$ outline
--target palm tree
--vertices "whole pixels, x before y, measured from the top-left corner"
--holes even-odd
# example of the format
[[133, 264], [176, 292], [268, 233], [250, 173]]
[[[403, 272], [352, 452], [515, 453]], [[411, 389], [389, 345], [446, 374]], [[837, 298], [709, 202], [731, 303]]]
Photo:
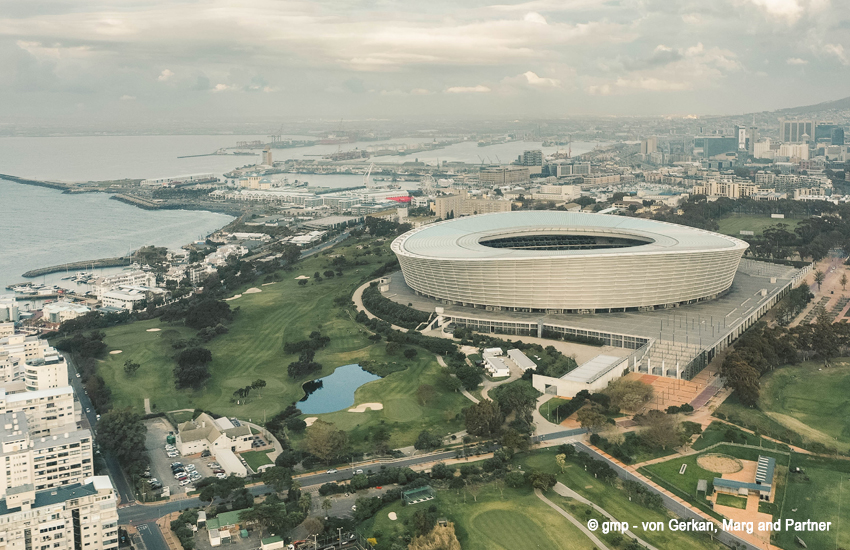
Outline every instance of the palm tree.
[[825, 276], [823, 272], [817, 269], [814, 273], [814, 280], [817, 285], [818, 285], [818, 289], [821, 290], [821, 286], [825, 278]]
[[841, 278], [839, 282], [842, 286], [842, 290], [846, 290], [846, 285], [848, 282], [848, 280], [846, 272], [842, 272], [842, 274]]

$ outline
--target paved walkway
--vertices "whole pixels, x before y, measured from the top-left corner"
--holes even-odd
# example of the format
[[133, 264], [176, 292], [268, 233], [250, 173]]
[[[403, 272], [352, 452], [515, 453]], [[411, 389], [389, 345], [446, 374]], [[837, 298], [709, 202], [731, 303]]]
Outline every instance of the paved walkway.
[[[471, 401], [476, 404], [480, 402], [478, 399], [471, 394], [465, 389], [462, 389], [461, 392], [465, 397]], [[442, 367], [447, 368], [447, 366], [442, 356], [436, 354], [435, 356], [438, 362]], [[452, 374], [451, 377], [456, 377], [456, 375]]]
[[[558, 494], [567, 498], [571, 498], [591, 507], [598, 512], [613, 522], [622, 523], [615, 519], [613, 516], [603, 509], [566, 486], [560, 482], [557, 482], [553, 489]], [[660, 550], [637, 536], [628, 529], [625, 534], [636, 540], [649, 550]]]
[[535, 493], [537, 497], [577, 527], [595, 544], [598, 549], [603, 550], [611, 550], [602, 541], [581, 522], [565, 511], [543, 495], [539, 489], [535, 489]]
[[[357, 310], [365, 313], [369, 319], [381, 319], [374, 315], [365, 308], [362, 301], [362, 295], [364, 291], [372, 282], [378, 281], [381, 279], [374, 279], [376, 280], [368, 281], [356, 289], [352, 297], [354, 303]], [[394, 325], [390, 325], [392, 329], [402, 332], [408, 332], [408, 329]]]
[[564, 431], [564, 427], [560, 425], [549, 422], [539, 411], [540, 407], [549, 400], [556, 397], [556, 396], [549, 394], [544, 394], [538, 398], [532, 413], [533, 418], [533, 422], [535, 426], [535, 434], [540, 435]]

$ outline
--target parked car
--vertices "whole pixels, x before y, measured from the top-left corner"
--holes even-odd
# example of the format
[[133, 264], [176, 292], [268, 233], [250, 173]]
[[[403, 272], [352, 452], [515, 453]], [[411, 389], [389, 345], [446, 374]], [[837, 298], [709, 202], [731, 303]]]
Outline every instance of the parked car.
[[218, 473], [217, 475], [216, 473], [216, 477], [220, 479], [225, 479], [227, 478], [226, 474], [222, 473]]
[[157, 478], [152, 478], [148, 480], [148, 483], [152, 485], [158, 483], [158, 482]]
[[187, 476], [184, 474], [178, 474], [174, 476], [177, 481], [181, 481], [188, 480], [188, 476]]
[[216, 469], [214, 469], [213, 472], [215, 474], [224, 474], [226, 473], [225, 470], [218, 468]]
[[182, 479], [184, 480], [180, 480], [179, 485], [182, 486], [190, 485], [191, 481], [187, 479]]
[[184, 468], [188, 471], [194, 471], [196, 470], [196, 466], [193, 464], [189, 464]]
[[161, 489], [162, 488], [162, 484], [160, 483], [155, 483], [150, 485], [150, 488], [153, 490]]
[[180, 455], [176, 452], [168, 452], [167, 455], [168, 458], [175, 458], [179, 456]]
[[80, 378], [81, 374], [80, 376], [80, 373], [76, 373], [76, 377], [79, 378]]
[[204, 450], [201, 454], [200, 456], [203, 458], [209, 457], [211, 456], [211, 452], [208, 450]]
[[180, 466], [184, 465], [180, 462], [175, 462], [171, 463], [171, 465], [172, 467], [176, 466]]

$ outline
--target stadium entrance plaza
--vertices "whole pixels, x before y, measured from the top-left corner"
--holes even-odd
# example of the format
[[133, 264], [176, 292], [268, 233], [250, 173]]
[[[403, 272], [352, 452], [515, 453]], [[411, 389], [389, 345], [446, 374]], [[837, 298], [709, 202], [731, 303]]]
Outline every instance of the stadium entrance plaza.
[[[401, 272], [394, 272], [384, 286], [383, 296], [398, 303], [432, 314], [438, 306], [442, 308], [445, 321], [470, 320], [498, 323], [517, 323], [520, 335], [530, 332], [535, 336], [541, 336], [537, 329], [549, 325], [597, 333], [601, 336], [618, 335], [631, 337], [635, 347], [652, 340], [643, 373], [676, 378], [676, 364], [681, 366], [681, 376], [705, 388], [716, 376], [709, 371], [699, 377], [702, 367], [686, 372], [685, 366], [705, 350], [708, 361], [724, 349], [762, 316], [804, 276], [808, 270], [742, 259], [730, 290], [717, 299], [666, 309], [643, 312], [623, 312], [588, 314], [549, 314], [537, 312], [497, 311], [444, 303], [428, 297], [418, 295], [406, 285]], [[672, 404], [681, 404], [674, 392], [684, 397], [698, 388], [676, 385], [658, 389], [671, 396]], [[494, 331], [493, 335], [509, 339], [513, 336], [506, 331]], [[645, 370], [646, 363], [651, 364], [652, 372]], [[487, 326], [474, 329], [485, 333]]]

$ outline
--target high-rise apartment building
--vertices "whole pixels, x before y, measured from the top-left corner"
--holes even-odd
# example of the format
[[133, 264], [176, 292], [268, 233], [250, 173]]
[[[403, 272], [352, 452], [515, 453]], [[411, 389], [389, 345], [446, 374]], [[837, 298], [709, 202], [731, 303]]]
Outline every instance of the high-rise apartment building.
[[657, 151], [657, 138], [653, 136], [642, 140], [641, 143], [641, 154], [647, 155], [653, 153]]
[[462, 190], [460, 194], [456, 195], [442, 196], [435, 199], [433, 210], [437, 216], [444, 219], [470, 215], [499, 212], [510, 212], [512, 203], [508, 200], [498, 200], [478, 198], [470, 198], [466, 190]]
[[528, 150], [523, 152], [523, 154], [519, 156], [517, 160], [517, 164], [521, 166], [543, 166], [543, 155], [542, 150]]
[[118, 548], [118, 518], [115, 493], [108, 476], [93, 476], [84, 479], [80, 482], [58, 488], [54, 490], [36, 491], [32, 485], [25, 485], [8, 492], [0, 502], [0, 547], [4, 550], [112, 550]]

